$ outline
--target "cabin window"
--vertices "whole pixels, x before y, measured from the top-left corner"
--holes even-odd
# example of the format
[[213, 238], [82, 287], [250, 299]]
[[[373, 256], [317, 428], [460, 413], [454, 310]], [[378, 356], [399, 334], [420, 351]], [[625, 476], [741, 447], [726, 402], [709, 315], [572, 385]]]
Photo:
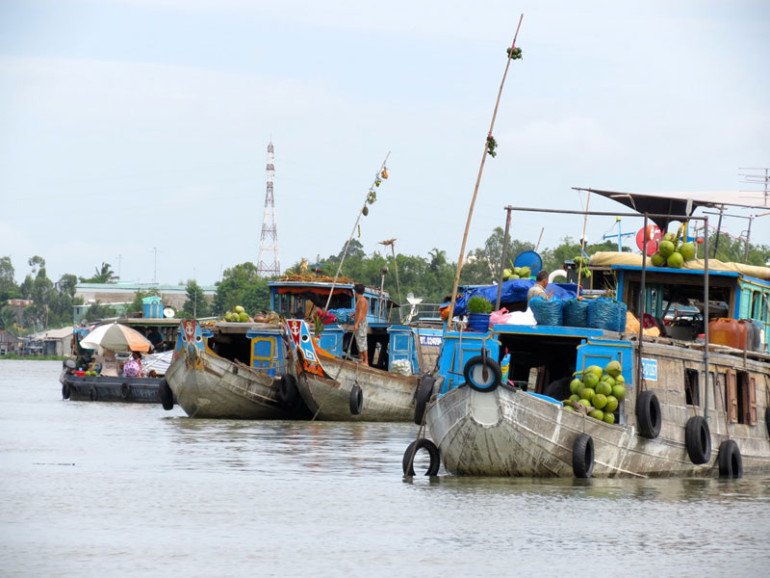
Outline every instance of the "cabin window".
[[700, 406], [699, 391], [699, 372], [695, 369], [685, 369], [685, 377], [684, 382], [685, 388], [686, 404], [689, 405]]
[[747, 371], [728, 371], [726, 375], [726, 408], [729, 423], [736, 423], [752, 425], [756, 424], [757, 419], [756, 396], [756, 380]]

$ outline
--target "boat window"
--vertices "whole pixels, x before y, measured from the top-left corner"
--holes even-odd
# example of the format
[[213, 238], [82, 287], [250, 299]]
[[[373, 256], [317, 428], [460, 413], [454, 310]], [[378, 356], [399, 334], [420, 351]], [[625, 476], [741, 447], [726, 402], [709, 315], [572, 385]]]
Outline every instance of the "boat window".
[[738, 423], [753, 425], [756, 421], [756, 397], [755, 382], [747, 371], [737, 371], [737, 389], [736, 393], [737, 401], [737, 419]]
[[699, 372], [695, 369], [685, 369], [685, 377], [684, 381], [685, 387], [686, 404], [689, 405], [700, 406], [699, 391]]

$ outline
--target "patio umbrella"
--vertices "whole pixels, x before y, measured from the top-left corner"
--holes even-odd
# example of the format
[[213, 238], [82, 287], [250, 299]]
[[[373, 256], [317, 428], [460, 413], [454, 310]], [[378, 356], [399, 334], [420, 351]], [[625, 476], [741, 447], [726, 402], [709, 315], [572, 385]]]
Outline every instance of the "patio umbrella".
[[113, 323], [99, 326], [93, 330], [84, 338], [80, 342], [81, 346], [88, 349], [95, 349], [99, 347], [118, 352], [123, 351], [129, 351], [148, 352], [152, 347], [151, 342], [139, 332], [132, 328], [118, 323]]

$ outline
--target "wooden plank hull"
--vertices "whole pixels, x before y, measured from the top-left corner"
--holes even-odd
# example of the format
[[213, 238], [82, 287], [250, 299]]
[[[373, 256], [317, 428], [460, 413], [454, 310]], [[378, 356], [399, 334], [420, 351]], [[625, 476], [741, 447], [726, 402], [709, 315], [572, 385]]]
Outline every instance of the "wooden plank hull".
[[62, 384], [62, 398], [74, 401], [91, 401], [137, 403], [160, 403], [159, 392], [159, 384], [163, 378], [134, 378], [111, 376], [77, 376], [63, 372], [59, 379]]
[[[301, 395], [315, 419], [330, 421], [358, 421], [403, 422], [413, 421], [415, 407], [415, 398], [419, 377], [399, 375], [372, 368], [356, 362], [329, 357], [323, 357], [323, 367], [329, 377], [323, 377], [306, 372], [299, 372], [298, 387]], [[350, 403], [351, 391], [356, 384], [361, 388], [363, 395], [363, 406], [359, 415], [351, 414]]]
[[[739, 446], [744, 472], [770, 471], [770, 437], [764, 420], [752, 425], [728, 423], [723, 402], [718, 398], [709, 415], [711, 450], [708, 461], [698, 466], [690, 460], [685, 441], [685, 425], [696, 409], [685, 403], [680, 368], [698, 360], [698, 353], [680, 348], [650, 344], [644, 355], [657, 358], [660, 364], [660, 380], [649, 387], [659, 399], [662, 419], [660, 434], [654, 440], [639, 436], [635, 413], [636, 393], [632, 387], [621, 407], [621, 423], [610, 425], [579, 413], [565, 411], [561, 406], [508, 386], [501, 386], [490, 392], [480, 392], [464, 386], [452, 390], [435, 400], [427, 409], [426, 420], [430, 436], [439, 448], [445, 468], [451, 473], [459, 475], [559, 477], [574, 477], [572, 452], [578, 436], [584, 432], [592, 437], [595, 453], [593, 477], [709, 476], [718, 474], [719, 445], [729, 438]], [[763, 376], [768, 385], [767, 364], [743, 360], [747, 370]], [[735, 357], [716, 354], [711, 360], [716, 368], [735, 366]], [[764, 417], [766, 404], [759, 402], [759, 414]]]
[[201, 418], [258, 419], [300, 419], [308, 417], [307, 409], [303, 406], [296, 408], [286, 408], [280, 401], [278, 395], [278, 381], [266, 374], [235, 363], [209, 352], [194, 353], [194, 348], [180, 350], [178, 357], [167, 371], [166, 378], [177, 402], [190, 417]]

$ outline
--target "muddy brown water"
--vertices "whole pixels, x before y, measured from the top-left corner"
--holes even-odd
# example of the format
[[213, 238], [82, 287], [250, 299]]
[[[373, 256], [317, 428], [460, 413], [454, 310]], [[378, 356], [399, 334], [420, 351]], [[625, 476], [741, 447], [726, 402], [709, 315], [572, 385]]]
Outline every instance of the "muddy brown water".
[[770, 565], [770, 474], [740, 479], [566, 480], [456, 478], [441, 471], [437, 478], [418, 477], [406, 482], [401, 475], [402, 454], [417, 431], [412, 424], [370, 424], [191, 420], [176, 407], [171, 413], [152, 405], [63, 401], [58, 380], [60, 362], [0, 361], [0, 576], [475, 576], [766, 576]]

